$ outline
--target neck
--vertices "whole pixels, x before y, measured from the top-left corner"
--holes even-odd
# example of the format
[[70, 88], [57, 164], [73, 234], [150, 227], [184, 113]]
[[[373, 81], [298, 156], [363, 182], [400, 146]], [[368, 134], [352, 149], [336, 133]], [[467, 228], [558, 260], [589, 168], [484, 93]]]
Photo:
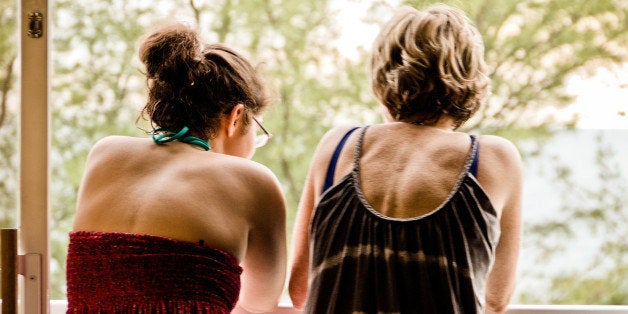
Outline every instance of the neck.
[[452, 131], [456, 129], [455, 123], [453, 118], [449, 117], [450, 116], [442, 115], [437, 121], [433, 122], [429, 122], [417, 123], [410, 121], [403, 120], [397, 122], [407, 123], [419, 126], [426, 127], [431, 127], [440, 129], [448, 131]]

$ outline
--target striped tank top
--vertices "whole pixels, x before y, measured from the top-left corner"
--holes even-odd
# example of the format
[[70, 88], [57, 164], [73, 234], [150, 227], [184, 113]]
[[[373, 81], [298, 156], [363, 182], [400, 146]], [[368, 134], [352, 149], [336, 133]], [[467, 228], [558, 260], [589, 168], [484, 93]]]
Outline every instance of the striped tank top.
[[311, 255], [309, 291], [305, 311], [313, 313], [484, 313], [486, 284], [489, 272], [493, 264], [495, 251], [500, 232], [498, 217], [487, 196], [470, 170], [477, 157], [478, 142], [472, 135], [472, 143], [465, 166], [447, 200], [430, 213], [414, 218], [395, 218], [384, 216], [369, 205], [361, 191], [359, 162], [364, 134], [367, 128], [362, 128], [355, 151], [353, 171], [323, 193], [313, 215], [310, 227], [310, 249]]

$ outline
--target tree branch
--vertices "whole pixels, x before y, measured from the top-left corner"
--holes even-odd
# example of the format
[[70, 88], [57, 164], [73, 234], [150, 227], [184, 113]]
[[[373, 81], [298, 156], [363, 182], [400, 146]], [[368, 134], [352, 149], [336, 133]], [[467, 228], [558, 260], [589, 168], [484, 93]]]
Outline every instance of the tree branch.
[[0, 127], [2, 127], [6, 116], [7, 106], [7, 94], [10, 89], [12, 84], [13, 70], [13, 66], [15, 62], [16, 57], [14, 54], [10, 59], [10, 60], [7, 64], [5, 71], [5, 79], [1, 87], [1, 91], [2, 95], [0, 101]]
[[199, 8], [195, 5], [194, 0], [189, 0], [189, 4], [191, 9], [192, 9], [196, 23], [198, 24], [196, 25], [200, 25], [200, 17], [201, 13]]

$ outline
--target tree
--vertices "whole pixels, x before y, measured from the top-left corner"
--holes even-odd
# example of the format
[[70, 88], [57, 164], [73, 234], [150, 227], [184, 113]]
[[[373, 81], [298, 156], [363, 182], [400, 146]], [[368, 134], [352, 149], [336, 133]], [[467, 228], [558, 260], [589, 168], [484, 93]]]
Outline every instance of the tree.
[[19, 142], [18, 135], [18, 106], [15, 88], [15, 83], [17, 76], [15, 65], [18, 51], [16, 44], [17, 40], [16, 19], [17, 10], [15, 1], [0, 0], [0, 25], [4, 25], [0, 34], [0, 139], [0, 190], [0, 227], [8, 228], [15, 227], [17, 210], [18, 170], [18, 157], [17, 150]]
[[52, 143], [51, 162], [53, 183], [51, 187], [51, 217], [53, 222], [51, 230], [51, 266], [52, 298], [65, 298], [65, 261], [69, 233], [73, 219], [77, 193], [87, 154], [92, 145], [99, 139], [109, 134], [144, 135], [133, 124], [143, 103], [144, 81], [136, 58], [136, 41], [145, 30], [143, 16], [158, 14], [150, 3], [141, 4], [125, 1], [79, 1], [57, 0], [55, 4], [53, 23], [53, 73], [51, 102], [52, 128]]
[[628, 236], [628, 228], [624, 225], [628, 218], [628, 196], [625, 192], [628, 188], [628, 178], [622, 173], [617, 153], [600, 131], [596, 136], [597, 145], [594, 149], [594, 163], [585, 166], [594, 169], [595, 176], [588, 177], [586, 181], [578, 180], [574, 175], [574, 170], [557, 156], [552, 157], [554, 171], [548, 187], [560, 196], [561, 202], [559, 211], [551, 221], [535, 221], [528, 224], [526, 229], [528, 252], [533, 252], [539, 264], [547, 266], [554, 265], [564, 255], [573, 256], [574, 246], [583, 246], [582, 242], [592, 238], [596, 239], [594, 247], [585, 251], [578, 249], [579, 264], [565, 265], [557, 276], [550, 277], [542, 272], [531, 272], [526, 276], [535, 276], [548, 283], [548, 291], [525, 291], [520, 298], [527, 303], [588, 304], [628, 304], [628, 283], [625, 279], [628, 274], [628, 246], [625, 241]]

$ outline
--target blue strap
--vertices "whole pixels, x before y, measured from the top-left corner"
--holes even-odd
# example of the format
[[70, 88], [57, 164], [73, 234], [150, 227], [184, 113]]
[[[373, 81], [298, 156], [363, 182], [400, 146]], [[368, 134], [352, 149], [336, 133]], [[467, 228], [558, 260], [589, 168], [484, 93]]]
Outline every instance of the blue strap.
[[344, 145], [349, 136], [360, 127], [354, 127], [347, 132], [340, 141], [337, 146], [332, 156], [328, 167], [324, 184], [322, 191], [325, 191], [333, 185], [333, 182], [335, 171], [337, 161]]
[[[478, 161], [479, 151], [480, 145], [479, 147], [479, 142], [478, 140], [477, 147], [474, 154], [472, 163], [469, 169], [469, 171], [473, 176], [477, 177]], [[471, 136], [471, 142], [472, 148], [474, 144], [476, 139], [474, 136]]]

